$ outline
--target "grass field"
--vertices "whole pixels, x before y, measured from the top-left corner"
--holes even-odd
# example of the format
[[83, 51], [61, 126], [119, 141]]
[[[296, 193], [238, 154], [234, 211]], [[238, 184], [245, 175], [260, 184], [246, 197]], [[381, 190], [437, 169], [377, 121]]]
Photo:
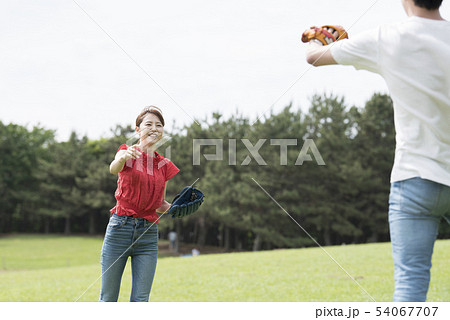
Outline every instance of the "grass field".
[[[390, 243], [373, 244], [325, 247], [326, 251], [359, 283], [361, 288], [320, 248], [293, 249], [257, 252], [201, 255], [197, 257], [186, 258], [178, 257], [167, 257], [159, 259], [150, 301], [371, 301], [369, 294], [377, 301], [391, 301], [393, 289], [393, 270]], [[0, 301], [74, 301], [81, 296], [80, 301], [98, 301], [100, 287], [100, 271], [99, 256], [103, 238], [83, 237], [40, 236], [9, 236], [0, 238]], [[450, 280], [448, 266], [450, 259], [450, 240], [442, 240], [436, 242], [428, 301], [450, 301]], [[131, 270], [128, 262], [124, 273], [119, 301], [128, 301], [131, 289]]]

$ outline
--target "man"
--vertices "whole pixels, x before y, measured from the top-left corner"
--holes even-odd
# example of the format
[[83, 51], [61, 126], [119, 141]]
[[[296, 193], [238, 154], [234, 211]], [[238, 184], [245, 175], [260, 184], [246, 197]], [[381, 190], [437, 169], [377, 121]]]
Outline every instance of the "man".
[[311, 41], [307, 50], [307, 62], [315, 66], [336, 64], [351, 65], [358, 69], [368, 70], [379, 74], [385, 79], [394, 103], [394, 119], [396, 131], [396, 145], [395, 158], [391, 176], [391, 189], [389, 203], [389, 221], [394, 263], [394, 274], [395, 284], [394, 301], [425, 301], [430, 279], [431, 259], [440, 219], [450, 214], [450, 23], [442, 18], [439, 11], [442, 0], [402, 0], [403, 6], [409, 18], [403, 22], [385, 26], [336, 42], [331, 41], [339, 36], [338, 28], [326, 27], [324, 33], [328, 35], [326, 41], [329, 45], [324, 45], [317, 41]]

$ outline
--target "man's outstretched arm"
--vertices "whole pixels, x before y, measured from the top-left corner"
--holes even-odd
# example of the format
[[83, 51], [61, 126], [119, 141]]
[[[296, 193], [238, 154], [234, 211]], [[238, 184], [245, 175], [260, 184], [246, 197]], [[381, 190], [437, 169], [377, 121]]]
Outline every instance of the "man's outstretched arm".
[[337, 64], [330, 51], [330, 45], [336, 41], [348, 38], [347, 32], [340, 26], [332, 26], [328, 25], [320, 28], [312, 27], [306, 30], [302, 35], [302, 42], [309, 42], [308, 47], [306, 51], [306, 59], [308, 63], [314, 66], [330, 65]]
[[337, 63], [333, 57], [330, 51], [330, 46], [328, 45], [324, 46], [313, 41], [311, 41], [308, 46], [306, 53], [306, 61], [310, 64], [314, 66], [332, 65]]

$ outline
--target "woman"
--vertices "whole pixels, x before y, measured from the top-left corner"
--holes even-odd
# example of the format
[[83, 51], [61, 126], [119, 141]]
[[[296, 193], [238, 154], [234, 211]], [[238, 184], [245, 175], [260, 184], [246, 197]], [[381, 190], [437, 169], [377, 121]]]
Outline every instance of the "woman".
[[101, 254], [102, 281], [101, 286], [100, 301], [117, 301], [119, 293], [121, 279], [127, 259], [131, 256], [132, 278], [132, 288], [130, 301], [148, 301], [156, 267], [158, 248], [158, 225], [159, 217], [157, 212], [162, 213], [169, 211], [170, 204], [164, 200], [167, 182], [180, 171], [171, 161], [159, 155], [155, 150], [163, 134], [164, 120], [160, 108], [152, 106], [144, 109], [137, 117], [135, 130], [139, 135], [139, 142], [134, 146], [121, 145], [115, 157], [110, 166], [110, 172], [118, 175], [117, 189], [115, 195], [117, 202], [115, 207], [111, 209], [111, 216], [107, 228]]

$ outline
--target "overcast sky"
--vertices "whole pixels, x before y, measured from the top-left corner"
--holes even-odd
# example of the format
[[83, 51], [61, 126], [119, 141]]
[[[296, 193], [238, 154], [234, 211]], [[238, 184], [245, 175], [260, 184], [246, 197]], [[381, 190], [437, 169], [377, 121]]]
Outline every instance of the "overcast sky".
[[[344, 1], [324, 0], [307, 1], [293, 0], [230, 0], [226, 1], [208, 0], [125, 1], [109, 0], [2, 0], [0, 4], [0, 120], [5, 123], [13, 122], [31, 127], [38, 124], [50, 129], [55, 129], [59, 140], [66, 140], [72, 130], [94, 139], [107, 135], [115, 124], [132, 125], [140, 110], [147, 105], [153, 104], [162, 107], [169, 131], [174, 120], [178, 126], [191, 123], [193, 117], [205, 118], [217, 110], [228, 116], [237, 110], [254, 120], [272, 107], [276, 113], [292, 100], [295, 108], [307, 110], [312, 94], [326, 92], [344, 96], [349, 105], [363, 106], [374, 92], [388, 92], [380, 76], [348, 67], [338, 66], [311, 68], [305, 61], [305, 46], [299, 41], [302, 31], [312, 25], [341, 24], [349, 31], [350, 37], [366, 29], [406, 19], [400, 0], [348, 0]], [[441, 11], [445, 19], [450, 19], [450, 4], [445, 0]]]

